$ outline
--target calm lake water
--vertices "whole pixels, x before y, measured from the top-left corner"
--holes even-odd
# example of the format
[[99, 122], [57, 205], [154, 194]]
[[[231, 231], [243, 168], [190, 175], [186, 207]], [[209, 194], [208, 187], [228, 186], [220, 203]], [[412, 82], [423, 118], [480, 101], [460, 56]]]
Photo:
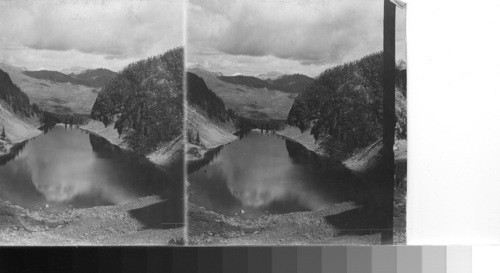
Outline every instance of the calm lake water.
[[[318, 211], [346, 201], [352, 201], [366, 207], [372, 203], [373, 193], [371, 188], [360, 178], [346, 168], [339, 162], [335, 162], [322, 158], [307, 150], [301, 145], [277, 135], [262, 133], [253, 131], [243, 136], [238, 140], [210, 151], [204, 160], [194, 162], [189, 165], [190, 201], [207, 209], [228, 215], [233, 215], [237, 214], [245, 218], [257, 217], [264, 214], [279, 214], [298, 211]], [[367, 216], [367, 211], [363, 210], [347, 216], [351, 221], [364, 221], [361, 219], [353, 219]]]
[[[123, 204], [148, 195], [170, 196], [175, 192], [178, 200], [182, 199], [182, 185], [173, 181], [166, 171], [152, 164], [145, 159], [134, 156], [121, 150], [104, 139], [77, 128], [58, 125], [44, 128], [44, 134], [17, 146], [13, 154], [0, 159], [0, 198], [27, 208], [40, 208], [48, 210], [57, 210], [69, 207], [79, 208], [106, 205]], [[169, 210], [182, 211], [182, 207], [170, 206]]]

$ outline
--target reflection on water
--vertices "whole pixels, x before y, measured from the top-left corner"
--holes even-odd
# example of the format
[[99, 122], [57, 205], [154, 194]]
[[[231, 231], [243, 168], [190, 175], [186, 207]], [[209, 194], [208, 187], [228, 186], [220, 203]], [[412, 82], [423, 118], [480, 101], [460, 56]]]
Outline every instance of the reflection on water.
[[204, 160], [189, 165], [189, 177], [191, 194], [189, 200], [208, 209], [227, 214], [239, 214], [243, 210], [243, 217], [253, 217], [269, 213], [284, 213], [296, 211], [318, 211], [342, 202], [351, 201], [361, 204], [367, 203], [372, 190], [359, 178], [338, 162], [334, 162], [320, 157], [309, 151], [299, 144], [277, 135], [253, 132], [240, 136], [241, 139], [210, 152]]
[[79, 207], [89, 207], [101, 205], [123, 204], [138, 198], [152, 194], [161, 195], [168, 195], [176, 186], [169, 179], [166, 172], [143, 159], [137, 158], [130, 154], [122, 151], [102, 138], [88, 133], [75, 127], [53, 126], [43, 128], [44, 134], [17, 146], [11, 155], [2, 158], [0, 169], [0, 198], [30, 208], [42, 207], [57, 210], [68, 206]]

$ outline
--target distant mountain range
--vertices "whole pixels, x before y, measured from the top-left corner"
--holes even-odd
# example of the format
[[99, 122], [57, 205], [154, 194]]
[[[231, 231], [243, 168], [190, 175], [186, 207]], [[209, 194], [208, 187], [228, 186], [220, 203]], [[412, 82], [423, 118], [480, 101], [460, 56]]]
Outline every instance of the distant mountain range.
[[28, 76], [38, 79], [47, 80], [58, 83], [69, 83], [75, 85], [82, 85], [99, 88], [104, 86], [107, 82], [118, 74], [107, 69], [99, 68], [97, 69], [89, 69], [78, 73], [74, 73], [66, 74], [56, 71], [45, 70], [33, 71], [22, 71], [22, 73]]
[[258, 74], [256, 77], [262, 80], [266, 80], [271, 79], [269, 80], [274, 80], [280, 77], [285, 75], [285, 74], [278, 72], [270, 72], [266, 73]]
[[75, 85], [88, 85], [84, 82], [73, 78], [72, 77], [62, 73], [61, 72], [45, 70], [41, 70], [37, 71], [22, 71], [22, 73], [30, 77], [38, 79], [51, 81], [57, 83], [69, 83]]
[[240, 75], [234, 76], [219, 76], [218, 79], [222, 80], [222, 81], [237, 85], [243, 85], [252, 88], [266, 88], [272, 90], [278, 90], [289, 93], [298, 93], [314, 80], [314, 79], [304, 75], [300, 74], [295, 74], [291, 75], [282, 75], [273, 79], [269, 78], [263, 80], [257, 77]]
[[97, 68], [99, 69], [89, 69], [84, 71], [80, 73], [72, 73], [67, 76], [69, 76], [84, 83], [84, 85], [90, 86], [93, 87], [104, 87], [106, 84], [108, 82], [117, 75], [117, 73], [107, 69], [101, 68]]
[[305, 75], [299, 74], [294, 74], [290, 75], [284, 75], [274, 79], [270, 79], [266, 80], [266, 81], [272, 88], [286, 92], [291, 93], [298, 93], [304, 89], [308, 85], [314, 81], [314, 79]]
[[81, 66], [74, 66], [72, 67], [60, 70], [60, 72], [67, 75], [72, 74], [79, 74], [89, 69]]

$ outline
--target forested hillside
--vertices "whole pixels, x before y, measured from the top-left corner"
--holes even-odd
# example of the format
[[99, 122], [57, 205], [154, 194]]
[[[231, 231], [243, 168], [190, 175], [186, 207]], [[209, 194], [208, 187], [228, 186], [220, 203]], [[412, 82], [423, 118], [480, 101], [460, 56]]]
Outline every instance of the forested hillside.
[[0, 156], [9, 152], [13, 145], [35, 136], [41, 133], [36, 127], [39, 126], [39, 116], [40, 112], [36, 105], [31, 105], [27, 95], [21, 91], [19, 87], [14, 84], [8, 74], [2, 70], [0, 70]]
[[23, 92], [13, 83], [10, 77], [7, 73], [0, 69], [0, 99], [4, 101], [11, 106], [15, 113], [22, 116], [30, 117], [35, 115], [39, 108], [31, 106], [28, 96]]
[[207, 150], [223, 145], [236, 139], [236, 136], [232, 134], [237, 130], [235, 126], [238, 122], [234, 112], [230, 109], [226, 110], [223, 100], [208, 88], [204, 80], [200, 77], [191, 72], [187, 72], [187, 121], [186, 125], [187, 155], [187, 160], [197, 160], [202, 158]]
[[203, 79], [199, 77], [193, 73], [187, 71], [187, 98], [189, 103], [198, 106], [207, 113], [209, 119], [215, 119], [224, 122], [231, 120], [226, 111], [224, 103], [213, 91], [209, 89]]
[[[382, 53], [375, 53], [359, 60], [332, 68], [325, 71], [312, 83], [301, 92], [293, 104], [288, 116], [287, 123], [300, 128], [302, 132], [311, 128], [311, 133], [329, 155], [342, 159], [349, 155], [357, 149], [366, 147], [382, 137], [383, 57]], [[398, 71], [396, 96], [397, 138], [406, 138], [406, 71]]]
[[184, 69], [183, 48], [176, 48], [158, 56], [153, 57], [130, 64], [115, 77], [107, 83], [98, 96], [91, 112], [91, 118], [103, 122], [106, 126], [110, 125], [117, 129], [118, 133], [123, 137], [130, 149], [140, 154], [149, 153], [157, 149], [159, 145], [173, 140], [182, 135], [183, 115], [183, 77]]

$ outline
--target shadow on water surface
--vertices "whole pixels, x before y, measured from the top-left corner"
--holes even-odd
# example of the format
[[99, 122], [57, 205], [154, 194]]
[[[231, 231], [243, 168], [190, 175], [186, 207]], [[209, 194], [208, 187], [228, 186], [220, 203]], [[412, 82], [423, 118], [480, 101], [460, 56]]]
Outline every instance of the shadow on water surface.
[[183, 206], [183, 199], [178, 199], [176, 200], [165, 200], [142, 208], [130, 210], [129, 213], [130, 215], [139, 221], [148, 229], [168, 229], [179, 228], [184, 226], [184, 210], [174, 209]]
[[7, 154], [0, 156], [0, 166], [2, 166], [15, 159], [24, 149], [29, 140], [25, 140], [25, 141], [18, 143], [11, 147], [10, 151]]

